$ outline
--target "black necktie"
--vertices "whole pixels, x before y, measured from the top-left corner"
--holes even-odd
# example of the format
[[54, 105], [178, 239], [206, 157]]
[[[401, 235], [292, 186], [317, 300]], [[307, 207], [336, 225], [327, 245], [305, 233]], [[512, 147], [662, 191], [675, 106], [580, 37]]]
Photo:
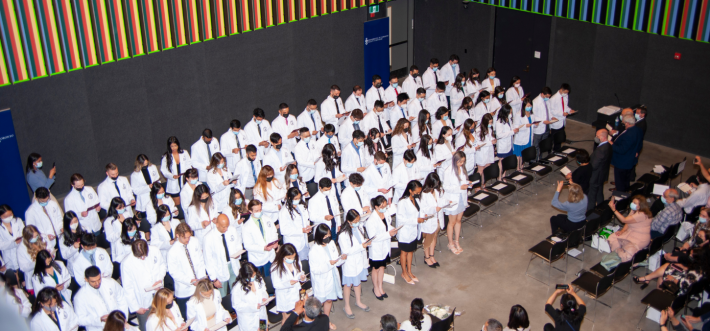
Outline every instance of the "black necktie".
[[356, 191], [354, 191], [357, 197], [361, 207], [362, 207], [362, 202], [358, 192]]
[[359, 105], [361, 105], [361, 104], [358, 97], [355, 97], [355, 98]]
[[236, 138], [237, 145], [239, 149], [240, 158], [241, 157], [243, 157], [243, 153], [242, 152], [241, 147], [238, 136], [235, 136]]
[[221, 234], [223, 246], [224, 246], [225, 253], [226, 257], [226, 261], [229, 262], [229, 258], [230, 259], [226, 240], [224, 232], [223, 234]]
[[[331, 204], [327, 195], [325, 195], [325, 198], [327, 205], [328, 210], [330, 215], [333, 216], [334, 216], [331, 206]], [[335, 218], [333, 217], [331, 220], [331, 231], [334, 232], [336, 228]]]
[[424, 109], [423, 104], [422, 100], [421, 102], [420, 100], [420, 105], [422, 109]]
[[114, 183], [114, 185], [118, 194], [118, 197], [120, 197], [120, 192], [119, 188], [117, 184], [117, 180], [115, 180]]
[[334, 101], [336, 108], [337, 113], [340, 114], [339, 108], [338, 104], [337, 99], [334, 99]]
[[261, 129], [259, 124], [256, 124], [257, 128], [260, 138], [261, 138]]
[[384, 133], [384, 131], [381, 121], [380, 116], [377, 114], [374, 115], [376, 116], [378, 120], [379, 130], [380, 128], [380, 133]]
[[434, 72], [435, 78], [435, 82], [438, 82], [438, 75], [435, 73], [437, 72], [432, 70], [433, 74]]
[[377, 94], [378, 92], [379, 100], [382, 101], [382, 98], [378, 88], [376, 88]]

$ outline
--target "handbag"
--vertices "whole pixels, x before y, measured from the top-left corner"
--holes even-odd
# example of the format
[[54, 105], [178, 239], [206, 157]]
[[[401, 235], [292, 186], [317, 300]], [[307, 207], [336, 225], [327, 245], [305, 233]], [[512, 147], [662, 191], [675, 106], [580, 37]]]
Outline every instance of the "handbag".
[[611, 253], [610, 245], [609, 244], [606, 238], [603, 237], [598, 234], [594, 234], [592, 237], [592, 248], [598, 249], [599, 252]]
[[604, 256], [603, 257], [600, 263], [607, 271], [609, 271], [613, 269], [620, 263], [621, 263], [621, 259], [617, 253], [613, 252]]
[[679, 286], [677, 283], [670, 281], [663, 281], [660, 287], [661, 287], [661, 289], [671, 293], [675, 295], [679, 292]]

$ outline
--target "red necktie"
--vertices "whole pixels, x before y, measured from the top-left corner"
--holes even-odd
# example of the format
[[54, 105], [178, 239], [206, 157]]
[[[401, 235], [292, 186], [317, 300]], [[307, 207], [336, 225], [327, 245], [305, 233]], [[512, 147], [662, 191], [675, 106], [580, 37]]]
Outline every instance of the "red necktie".
[[564, 101], [562, 97], [561, 98], [561, 102], [563, 110], [563, 113], [565, 111], [564, 106]]

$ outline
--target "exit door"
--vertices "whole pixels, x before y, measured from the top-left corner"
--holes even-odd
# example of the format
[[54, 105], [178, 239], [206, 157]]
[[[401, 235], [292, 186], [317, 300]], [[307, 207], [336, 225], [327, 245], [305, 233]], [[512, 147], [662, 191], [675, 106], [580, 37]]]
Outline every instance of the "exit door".
[[521, 78], [525, 93], [533, 97], [540, 93], [542, 87], [546, 86], [548, 55], [550, 40], [551, 18], [552, 17], [496, 7], [496, 16], [494, 50], [494, 66], [497, 71], [496, 75], [500, 80], [502, 86], [508, 89], [513, 75]]

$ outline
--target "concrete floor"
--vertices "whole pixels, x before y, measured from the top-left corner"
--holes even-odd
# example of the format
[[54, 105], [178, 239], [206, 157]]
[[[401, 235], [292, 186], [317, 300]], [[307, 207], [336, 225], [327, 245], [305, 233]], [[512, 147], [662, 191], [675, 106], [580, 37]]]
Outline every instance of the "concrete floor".
[[[353, 306], [354, 320], [348, 319], [342, 311], [343, 301], [336, 302], [331, 321], [337, 325], [338, 330], [350, 330], [357, 328], [364, 330], [379, 330], [379, 318], [385, 314], [393, 314], [399, 322], [408, 319], [410, 301], [419, 296], [426, 303], [440, 303], [456, 307], [465, 313], [454, 321], [460, 330], [479, 330], [488, 318], [495, 318], [506, 325], [511, 305], [519, 304], [526, 308], [530, 318], [532, 330], [539, 330], [551, 320], [544, 310], [545, 301], [554, 290], [554, 283], [572, 282], [580, 268], [588, 268], [601, 261], [601, 254], [594, 250], [587, 249], [584, 263], [570, 258], [566, 275], [553, 269], [549, 287], [525, 275], [525, 271], [530, 257], [529, 249], [550, 234], [549, 217], [558, 212], [549, 205], [554, 192], [554, 186], [535, 185], [534, 189], [539, 195], [519, 195], [519, 206], [502, 204], [494, 208], [502, 216], [481, 215], [482, 228], [464, 224], [464, 238], [459, 241], [464, 251], [459, 257], [446, 250], [446, 241], [441, 243], [442, 252], [435, 255], [442, 266], [436, 269], [428, 268], [423, 262], [422, 250], [418, 250], [415, 255], [418, 264], [412, 271], [421, 281], [415, 285], [408, 285], [398, 275], [395, 285], [385, 284], [385, 290], [390, 297], [380, 302], [373, 297], [371, 280], [363, 284], [363, 302], [371, 307], [371, 311], [366, 313]], [[633, 283], [630, 295], [614, 290], [612, 309], [598, 304], [595, 309], [593, 299], [581, 295], [588, 307], [587, 317], [582, 326], [581, 330], [633, 330], [645, 308], [639, 301], [651, 291], [655, 284], [642, 291]], [[686, 178], [698, 170], [691, 164], [694, 155], [647, 142], [644, 147], [637, 170], [638, 176], [649, 171], [656, 164], [670, 165], [687, 157], [688, 161], [682, 178]], [[594, 129], [589, 125], [568, 120], [566, 133], [569, 140], [591, 140], [594, 136]], [[547, 266], [537, 259], [530, 266], [530, 272], [540, 277], [546, 277]], [[639, 326], [646, 330], [658, 330], [659, 326], [654, 322], [644, 318]], [[592, 150], [592, 141], [571, 144], [575, 147]], [[632, 277], [627, 277], [618, 286], [627, 290]], [[609, 303], [612, 299], [612, 293], [608, 293], [601, 298], [602, 302]], [[567, 261], [561, 260], [553, 264], [563, 270]], [[646, 269], [638, 269], [635, 274], [644, 274]], [[596, 310], [597, 314], [595, 324], [591, 321]], [[609, 177], [613, 181], [613, 168]], [[605, 191], [605, 197], [609, 196], [611, 192]], [[387, 273], [393, 273], [389, 267]]]

